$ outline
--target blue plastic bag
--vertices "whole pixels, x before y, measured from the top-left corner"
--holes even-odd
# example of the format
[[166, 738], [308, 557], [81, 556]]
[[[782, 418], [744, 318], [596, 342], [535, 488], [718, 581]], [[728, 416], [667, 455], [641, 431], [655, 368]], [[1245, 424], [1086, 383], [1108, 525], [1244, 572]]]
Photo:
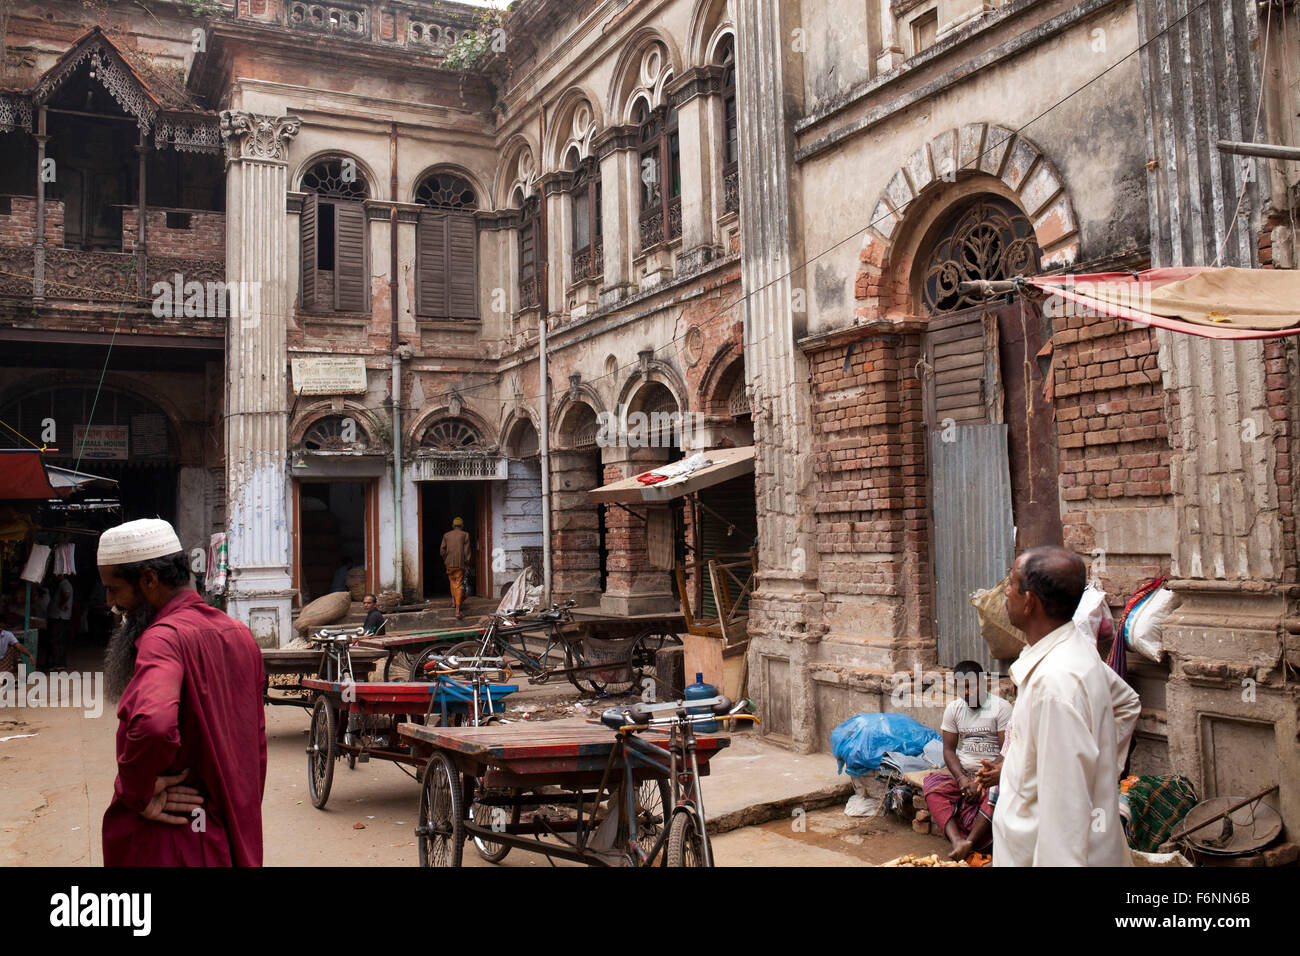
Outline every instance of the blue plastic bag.
[[884, 753], [888, 751], [898, 752], [911, 756], [919, 755], [927, 743], [940, 737], [938, 733], [907, 715], [896, 713], [864, 713], [852, 717], [834, 729], [830, 734], [831, 750], [837, 760], [838, 772], [847, 772], [852, 776], [863, 776], [879, 767]]

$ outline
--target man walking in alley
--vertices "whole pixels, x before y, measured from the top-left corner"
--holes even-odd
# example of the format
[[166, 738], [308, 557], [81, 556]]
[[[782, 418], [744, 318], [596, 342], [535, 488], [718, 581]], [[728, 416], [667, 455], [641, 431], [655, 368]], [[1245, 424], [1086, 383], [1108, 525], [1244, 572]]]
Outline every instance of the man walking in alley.
[[1139, 709], [1137, 696], [1130, 688], [1116, 689], [1106, 674], [1107, 667], [1086, 641], [1079, 639], [1072, 618], [1086, 586], [1087, 571], [1080, 556], [1059, 547], [1038, 547], [1022, 553], [1014, 564], [1005, 593], [1009, 620], [1025, 634], [1027, 645], [1009, 671], [1019, 691], [1010, 726], [1010, 738], [1000, 775], [1000, 795], [993, 814], [994, 866], [1127, 866], [1129, 854], [1118, 811], [1118, 776]]
[[105, 866], [261, 866], [263, 850], [261, 812], [267, 757], [263, 703], [264, 668], [259, 650], [247, 627], [204, 603], [190, 585], [188, 561], [172, 528], [166, 521], [147, 518], [107, 530], [100, 538], [97, 563], [108, 601], [126, 615], [110, 643], [105, 664], [107, 690], [118, 702], [117, 774], [112, 800], [102, 822], [103, 853]]
[[444, 535], [441, 544], [440, 553], [447, 571], [456, 619], [463, 619], [462, 604], [464, 585], [464, 575], [471, 559], [470, 537], [464, 530], [463, 518], [457, 517], [453, 521], [453, 528]]

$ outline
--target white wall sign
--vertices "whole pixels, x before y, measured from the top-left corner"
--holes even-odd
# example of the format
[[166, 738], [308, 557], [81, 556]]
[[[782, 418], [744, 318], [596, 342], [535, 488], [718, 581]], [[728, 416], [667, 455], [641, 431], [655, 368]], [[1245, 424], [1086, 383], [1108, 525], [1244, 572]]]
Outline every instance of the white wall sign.
[[84, 460], [129, 460], [129, 427], [124, 425], [94, 425], [87, 427], [78, 425], [74, 429], [74, 453]]
[[294, 392], [304, 395], [364, 394], [367, 390], [365, 358], [359, 357], [326, 357], [291, 360]]

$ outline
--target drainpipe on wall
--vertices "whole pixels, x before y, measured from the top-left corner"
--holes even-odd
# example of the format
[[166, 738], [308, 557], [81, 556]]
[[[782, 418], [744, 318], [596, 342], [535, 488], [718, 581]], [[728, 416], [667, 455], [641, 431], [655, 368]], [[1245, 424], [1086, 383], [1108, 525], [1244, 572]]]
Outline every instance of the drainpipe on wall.
[[[543, 191], [539, 198], [542, 204], [539, 220], [539, 231], [534, 248], [547, 251], [538, 271], [539, 327], [539, 366], [541, 399], [540, 418], [541, 430], [540, 445], [543, 509], [543, 604], [548, 607], [553, 601], [552, 585], [553, 565], [551, 533], [552, 511], [549, 448], [549, 370], [548, 366], [549, 258], [545, 196]], [[546, 143], [546, 112], [542, 109], [539, 116], [539, 143]]]
[[399, 596], [399, 604], [404, 601], [403, 480], [402, 468], [401, 387], [401, 347], [399, 341], [399, 311], [398, 212], [396, 204], [398, 200], [397, 125], [390, 122], [390, 197], [393, 203], [390, 208], [390, 301], [391, 323], [390, 346], [392, 354], [391, 394], [394, 501], [394, 588]]
[[552, 601], [551, 493], [549, 449], [549, 408], [547, 319], [543, 313], [539, 325], [539, 367], [541, 390], [540, 417], [540, 451], [543, 511], [542, 511], [544, 605], [549, 606]]

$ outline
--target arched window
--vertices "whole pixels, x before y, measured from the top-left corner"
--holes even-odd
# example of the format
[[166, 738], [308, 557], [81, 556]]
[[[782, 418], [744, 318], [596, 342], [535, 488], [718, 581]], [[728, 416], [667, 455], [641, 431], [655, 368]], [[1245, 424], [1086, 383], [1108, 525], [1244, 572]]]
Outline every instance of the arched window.
[[1019, 208], [1009, 201], [993, 195], [986, 195], [954, 212], [942, 224], [931, 241], [920, 278], [920, 293], [927, 311], [931, 314], [949, 313], [977, 305], [982, 301], [977, 295], [960, 292], [959, 284], [966, 281], [1010, 279], [1017, 275], [1035, 274], [1040, 271], [1041, 256], [1032, 224]]
[[643, 98], [637, 104], [633, 119], [639, 129], [640, 185], [640, 232], [642, 249], [679, 238], [682, 232], [681, 211], [681, 168], [677, 109], [663, 105], [652, 112]]
[[518, 249], [519, 259], [518, 282], [519, 306], [522, 310], [540, 306], [540, 284], [539, 280], [542, 249], [542, 208], [539, 198], [535, 195], [520, 200], [520, 223], [518, 231]]
[[445, 418], [434, 423], [425, 431], [421, 444], [422, 448], [440, 451], [471, 451], [480, 449], [482, 444], [478, 431], [468, 422], [459, 418]]
[[365, 312], [369, 310], [369, 287], [366, 263], [367, 230], [364, 202], [368, 194], [366, 181], [353, 159], [326, 159], [313, 166], [303, 177], [302, 188], [306, 194], [301, 217], [301, 309], [306, 312]]
[[331, 415], [317, 420], [305, 433], [302, 440], [302, 447], [308, 451], [319, 452], [364, 451], [369, 444], [369, 436], [363, 427], [351, 416], [339, 415]]
[[416, 192], [416, 201], [426, 207], [421, 210], [417, 231], [417, 313], [420, 317], [442, 319], [479, 319], [478, 230], [474, 212], [477, 208], [477, 196], [471, 184], [460, 176], [444, 172], [430, 175], [421, 182]]
[[598, 161], [593, 157], [579, 161], [576, 151], [571, 154], [572, 161], [570, 167], [575, 173], [572, 190], [573, 204], [572, 254], [573, 278], [575, 282], [596, 278], [603, 275], [602, 186]]
[[722, 153], [723, 164], [724, 208], [726, 212], [737, 212], [739, 208], [738, 120], [737, 103], [736, 64], [734, 37], [729, 34], [723, 38], [717, 49], [716, 62], [723, 69], [721, 94], [723, 102], [724, 122], [724, 141]]

